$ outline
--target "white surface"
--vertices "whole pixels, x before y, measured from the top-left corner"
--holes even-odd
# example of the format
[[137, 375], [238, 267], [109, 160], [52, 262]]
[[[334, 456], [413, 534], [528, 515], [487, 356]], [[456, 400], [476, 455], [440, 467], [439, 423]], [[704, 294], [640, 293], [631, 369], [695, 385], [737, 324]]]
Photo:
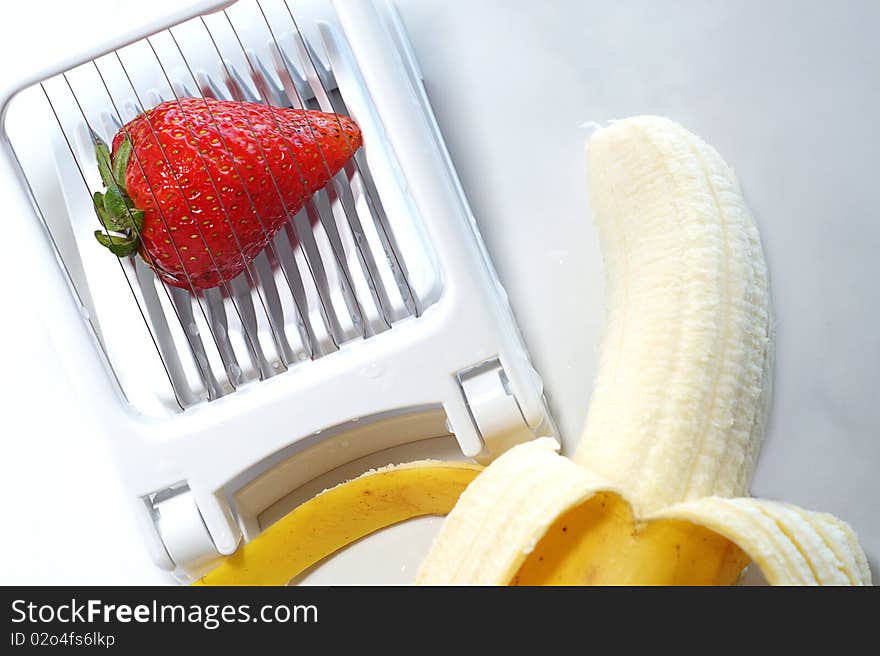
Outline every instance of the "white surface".
[[[775, 401], [770, 430], [753, 486], [754, 493], [838, 514], [857, 529], [877, 577], [880, 558], [880, 482], [874, 472], [880, 463], [880, 329], [879, 187], [875, 158], [880, 149], [880, 87], [875, 83], [880, 57], [875, 34], [880, 8], [876, 2], [765, 1], [609, 2], [502, 0], [398, 0], [413, 40], [439, 121], [548, 393], [570, 451], [587, 408], [602, 313], [601, 268], [584, 190], [582, 123], [645, 113], [667, 114], [709, 140], [737, 170], [762, 232], [771, 272], [778, 331]], [[6, 424], [0, 464], [0, 495], [5, 525], [0, 557], [0, 583], [135, 583], [168, 582], [149, 563], [126, 507], [122, 504], [103, 443], [85, 426], [69, 426], [70, 406], [89, 390], [58, 389], [54, 371], [29, 371], [28, 345], [41, 344], [39, 331], [26, 307], [34, 302], [24, 281], [3, 300], [17, 310], [2, 321], [4, 416], [30, 418]], [[7, 252], [1, 264], [3, 277], [14, 276], [17, 264]]]

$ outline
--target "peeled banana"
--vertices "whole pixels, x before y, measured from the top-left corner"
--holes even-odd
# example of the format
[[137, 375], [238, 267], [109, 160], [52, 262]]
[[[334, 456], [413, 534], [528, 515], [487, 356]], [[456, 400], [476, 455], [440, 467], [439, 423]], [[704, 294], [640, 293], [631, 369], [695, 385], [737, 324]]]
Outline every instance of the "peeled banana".
[[416, 578], [421, 584], [733, 584], [751, 558], [772, 584], [870, 584], [870, 571], [852, 530], [838, 519], [780, 503], [736, 497], [746, 493], [760, 446], [770, 397], [773, 341], [767, 273], [758, 233], [732, 171], [710, 146], [669, 119], [647, 116], [621, 120], [595, 132], [587, 146], [589, 189], [606, 269], [608, 309], [596, 381], [583, 437], [572, 461], [559, 455], [554, 440], [543, 439], [517, 446], [490, 465], [467, 489], [449, 515]]
[[605, 263], [608, 309], [597, 374], [584, 432], [573, 460], [609, 480], [626, 484], [627, 493], [640, 512], [651, 512], [678, 501], [713, 495], [733, 496], [745, 494], [763, 435], [771, 385], [772, 337], [767, 273], [758, 232], [732, 172], [713, 148], [668, 119], [638, 116], [595, 132], [588, 146], [589, 193]]

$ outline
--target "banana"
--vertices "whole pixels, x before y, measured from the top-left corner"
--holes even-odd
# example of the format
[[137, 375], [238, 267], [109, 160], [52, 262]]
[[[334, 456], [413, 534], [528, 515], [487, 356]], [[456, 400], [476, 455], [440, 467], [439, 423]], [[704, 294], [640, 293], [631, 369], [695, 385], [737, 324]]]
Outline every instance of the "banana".
[[616, 483], [625, 484], [629, 497], [641, 512], [650, 512], [682, 500], [714, 495], [737, 496], [745, 494], [761, 443], [770, 394], [772, 346], [768, 281], [759, 235], [733, 173], [713, 148], [668, 119], [639, 116], [597, 131], [588, 145], [589, 192], [606, 267], [608, 310], [597, 376], [582, 439], [573, 460]]
[[772, 584], [870, 584], [870, 571], [852, 529], [838, 519], [785, 504], [738, 497], [746, 493], [759, 450], [770, 400], [773, 342], [767, 272], [758, 233], [733, 173], [715, 150], [674, 122], [659, 117], [636, 117], [596, 131], [588, 144], [589, 189], [605, 263], [608, 309], [595, 386], [581, 442], [572, 461], [557, 454], [558, 444], [545, 438], [515, 447], [495, 461], [467, 488], [445, 522], [416, 578], [422, 584], [733, 584], [751, 558]]
[[352, 480], [325, 491], [299, 506], [254, 539], [223, 560], [220, 565], [198, 581], [194, 585], [286, 585], [290, 580], [316, 563], [347, 545], [382, 528], [419, 516], [448, 513], [464, 489], [482, 469], [479, 465], [463, 462], [446, 462], [425, 460], [370, 471]]

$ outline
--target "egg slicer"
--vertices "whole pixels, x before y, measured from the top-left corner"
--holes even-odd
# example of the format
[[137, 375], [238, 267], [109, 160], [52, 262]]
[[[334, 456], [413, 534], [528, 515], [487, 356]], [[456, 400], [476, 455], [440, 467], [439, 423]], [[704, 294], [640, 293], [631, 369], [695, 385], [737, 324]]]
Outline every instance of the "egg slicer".
[[[502, 288], [484, 246], [431, 109], [414, 54], [395, 8], [381, 1], [337, 0], [332, 3], [248, 0], [231, 3], [204, 1], [177, 4], [172, 16], [123, 24], [106, 44], [72, 38], [65, 61], [29, 71], [24, 81], [0, 91], [3, 116], [1, 172], [21, 183], [10, 216], [25, 234], [29, 260], [50, 290], [44, 320], [65, 330], [64, 366], [88, 392], [110, 444], [154, 562], [188, 581], [264, 529], [263, 511], [317, 477], [368, 454], [440, 436], [454, 435], [461, 456], [488, 461], [517, 442], [557, 433]], [[94, 154], [94, 139], [109, 143], [121, 126], [157, 103], [192, 96], [264, 103], [351, 115], [363, 130], [364, 147], [272, 240], [241, 276], [209, 291], [182, 290], [162, 283], [139, 257], [113, 258], [92, 236], [99, 226], [90, 195], [102, 187]]]

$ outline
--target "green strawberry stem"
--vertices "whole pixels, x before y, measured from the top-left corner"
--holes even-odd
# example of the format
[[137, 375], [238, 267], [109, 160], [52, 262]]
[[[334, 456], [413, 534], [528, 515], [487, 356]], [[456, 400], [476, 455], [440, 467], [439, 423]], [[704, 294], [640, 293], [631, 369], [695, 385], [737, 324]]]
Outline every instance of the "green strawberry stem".
[[132, 150], [132, 144], [126, 135], [112, 158], [108, 146], [94, 133], [92, 134], [99, 171], [102, 181], [106, 188], [103, 192], [94, 192], [93, 203], [98, 218], [105, 230], [95, 230], [96, 241], [119, 257], [129, 257], [140, 250], [140, 235], [145, 213], [135, 207], [125, 188], [125, 173]]

